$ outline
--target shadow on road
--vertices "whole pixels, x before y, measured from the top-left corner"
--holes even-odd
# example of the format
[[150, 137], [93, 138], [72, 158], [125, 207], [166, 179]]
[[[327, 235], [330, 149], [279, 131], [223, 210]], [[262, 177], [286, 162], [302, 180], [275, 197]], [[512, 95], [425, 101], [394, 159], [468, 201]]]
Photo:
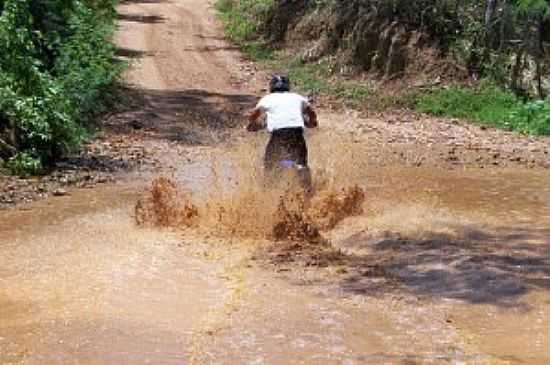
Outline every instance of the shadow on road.
[[[389, 232], [379, 235], [375, 235], [365, 232], [355, 234], [346, 239], [334, 250], [318, 250], [314, 248], [306, 248], [298, 255], [310, 266], [334, 266], [345, 272], [338, 285], [343, 292], [358, 295], [377, 296], [389, 293], [411, 293], [419, 297], [458, 299], [474, 304], [491, 304], [503, 307], [525, 307], [517, 300], [532, 290], [550, 290], [550, 229], [500, 228], [490, 232], [463, 226], [458, 235], [425, 234], [420, 238], [412, 238]], [[290, 261], [295, 260], [290, 256], [274, 255], [278, 259]]]
[[193, 48], [185, 48], [186, 51], [201, 52], [201, 53], [208, 52], [230, 51], [236, 51], [240, 50], [240, 47], [236, 46], [203, 46], [205, 47]]
[[[505, 306], [516, 305], [514, 301], [532, 289], [550, 289], [550, 231], [502, 228], [495, 233], [491, 233], [464, 228], [462, 234], [457, 237], [446, 235], [428, 235], [421, 239], [413, 239], [390, 234], [386, 237], [374, 239], [364, 234], [352, 236], [347, 241], [348, 245], [368, 245], [370, 251], [369, 255], [352, 257], [350, 262], [360, 271], [344, 280], [341, 285], [343, 290], [359, 294], [371, 295], [371, 284], [384, 280], [397, 281], [406, 289], [417, 295], [459, 299], [474, 303], [487, 303]], [[538, 241], [537, 245], [528, 241]]]
[[254, 105], [257, 99], [255, 95], [241, 94], [224, 94], [195, 89], [173, 90], [152, 90], [129, 88], [122, 91], [127, 101], [123, 110], [112, 117], [107, 123], [108, 130], [117, 134], [128, 134], [138, 130], [146, 134], [146, 137], [191, 145], [206, 145], [218, 142], [227, 136], [230, 130], [244, 123], [244, 116], [247, 110]]
[[119, 3], [123, 5], [132, 4], [155, 4], [164, 3], [168, 1], [166, 0], [123, 0], [119, 2]]
[[220, 41], [225, 41], [228, 39], [222, 36], [216, 36], [200, 34], [194, 34], [193, 36], [200, 39], [206, 39]]
[[137, 22], [151, 24], [161, 23], [165, 21], [165, 18], [159, 16], [153, 15], [145, 15], [127, 14], [123, 14], [119, 13], [117, 16], [117, 20], [122, 21], [133, 22]]
[[133, 49], [125, 48], [120, 48], [120, 47], [115, 50], [115, 57], [122, 58], [131, 58], [136, 59], [154, 55], [150, 52], [137, 50]]

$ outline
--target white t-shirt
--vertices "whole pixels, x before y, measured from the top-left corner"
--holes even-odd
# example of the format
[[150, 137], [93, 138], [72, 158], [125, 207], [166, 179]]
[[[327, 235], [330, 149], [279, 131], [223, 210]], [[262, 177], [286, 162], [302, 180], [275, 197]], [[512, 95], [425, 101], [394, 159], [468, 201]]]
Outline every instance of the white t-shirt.
[[304, 120], [303, 113], [309, 104], [308, 100], [304, 97], [298, 94], [289, 92], [276, 92], [265, 96], [260, 100], [256, 107], [256, 108], [267, 114], [267, 128], [269, 132], [271, 132], [277, 129], [299, 127], [304, 128]]

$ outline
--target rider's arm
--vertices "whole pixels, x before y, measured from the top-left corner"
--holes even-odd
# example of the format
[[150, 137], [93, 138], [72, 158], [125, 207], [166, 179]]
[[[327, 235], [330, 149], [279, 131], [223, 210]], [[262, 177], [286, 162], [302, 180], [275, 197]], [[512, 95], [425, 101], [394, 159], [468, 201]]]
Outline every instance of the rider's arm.
[[251, 132], [257, 131], [261, 129], [262, 129], [262, 127], [258, 121], [259, 117], [261, 116], [262, 112], [259, 108], [255, 108], [250, 114], [248, 118], [249, 123], [247, 127], [247, 130]]
[[305, 126], [308, 128], [314, 128], [318, 127], [318, 122], [316, 113], [310, 105], [307, 105], [304, 110], [304, 113], [307, 117], [305, 122]]

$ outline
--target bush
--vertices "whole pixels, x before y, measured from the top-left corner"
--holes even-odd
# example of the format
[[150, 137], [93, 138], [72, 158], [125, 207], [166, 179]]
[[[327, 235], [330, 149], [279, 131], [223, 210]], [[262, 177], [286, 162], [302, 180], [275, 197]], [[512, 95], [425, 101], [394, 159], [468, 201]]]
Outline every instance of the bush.
[[75, 150], [83, 139], [93, 117], [102, 111], [106, 101], [106, 92], [116, 79], [121, 69], [115, 64], [113, 47], [108, 42], [114, 18], [114, 2], [110, 0], [88, 2], [59, 0], [8, 0], [0, 3], [2, 11], [0, 15], [0, 137], [8, 149], [0, 150], [0, 157], [8, 158], [13, 171], [20, 173], [27, 168], [28, 172], [36, 173], [38, 166], [49, 163], [63, 154]]
[[420, 111], [439, 116], [447, 116], [472, 120], [477, 122], [520, 132], [525, 134], [542, 135], [550, 135], [550, 101], [539, 101], [524, 103], [511, 93], [491, 86], [483, 86], [476, 89], [461, 88], [457, 87], [446, 89], [437, 89], [417, 97], [415, 103], [416, 108]]
[[511, 129], [513, 129], [525, 134], [540, 135], [550, 135], [550, 102], [546, 101], [534, 101], [519, 106], [506, 116], [504, 124]]
[[249, 57], [254, 60], [271, 60], [273, 57], [273, 50], [264, 40], [260, 38], [258, 28], [262, 22], [267, 11], [273, 4], [274, 0], [218, 0], [215, 7], [218, 11], [219, 17], [224, 26], [225, 33], [229, 39], [241, 46], [241, 50]]
[[42, 168], [42, 165], [40, 160], [31, 154], [25, 152], [21, 152], [13, 157], [8, 161], [7, 166], [12, 173], [17, 175], [24, 176], [31, 174], [35, 174], [39, 173]]
[[225, 28], [226, 33], [231, 40], [239, 43], [257, 37], [258, 29], [263, 20], [263, 17], [273, 4], [275, 0], [218, 0], [216, 6]]
[[110, 87], [121, 71], [121, 66], [113, 63], [114, 47], [106, 41], [112, 32], [112, 26], [101, 22], [101, 18], [89, 8], [80, 3], [76, 5], [74, 15], [69, 19], [68, 26], [71, 31], [71, 35], [59, 49], [59, 53], [55, 63], [54, 72], [59, 75], [59, 81], [66, 95], [73, 107], [73, 118], [81, 124], [89, 123], [95, 115], [104, 112], [104, 104], [97, 101], [105, 101]]

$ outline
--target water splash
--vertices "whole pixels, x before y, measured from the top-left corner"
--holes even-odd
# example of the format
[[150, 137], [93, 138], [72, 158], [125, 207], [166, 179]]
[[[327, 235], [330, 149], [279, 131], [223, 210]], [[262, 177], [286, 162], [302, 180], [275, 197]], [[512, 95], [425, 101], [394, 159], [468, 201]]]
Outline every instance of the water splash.
[[365, 196], [365, 191], [358, 186], [341, 189], [337, 191], [326, 189], [318, 191], [311, 197], [298, 189], [290, 188], [288, 184], [285, 189], [270, 189], [257, 185], [237, 185], [235, 189], [214, 189], [205, 200], [196, 199], [173, 181], [163, 176], [153, 181], [150, 189], [137, 203], [135, 209], [135, 218], [138, 225], [181, 228], [194, 227], [225, 237], [229, 235], [242, 238], [267, 238], [275, 240], [288, 240], [315, 243], [325, 242], [320, 231], [334, 228], [339, 222], [349, 216], [361, 214]]
[[198, 211], [187, 196], [182, 189], [178, 188], [174, 182], [165, 177], [161, 177], [154, 180], [148, 193], [137, 202], [135, 208], [135, 220], [138, 225], [147, 225], [165, 227], [173, 227], [190, 226], [198, 215]]

